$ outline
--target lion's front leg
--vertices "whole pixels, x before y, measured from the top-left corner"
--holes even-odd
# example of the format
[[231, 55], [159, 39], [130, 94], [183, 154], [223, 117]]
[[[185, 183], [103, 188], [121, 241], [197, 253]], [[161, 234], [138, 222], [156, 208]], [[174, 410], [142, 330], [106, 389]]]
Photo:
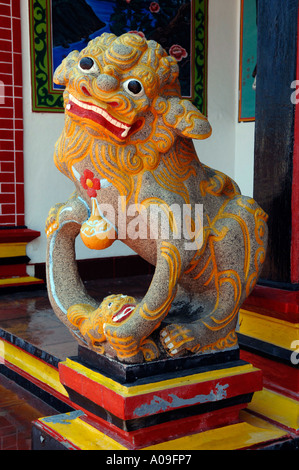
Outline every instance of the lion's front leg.
[[45, 224], [45, 231], [49, 241], [57, 231], [66, 223], [74, 222], [81, 226], [84, 221], [88, 218], [90, 214], [90, 210], [87, 205], [83, 200], [75, 191], [66, 202], [62, 203], [58, 203], [53, 206], [50, 210]]
[[178, 282], [181, 272], [181, 258], [179, 250], [175, 245], [166, 241], [161, 242], [155, 273], [148, 291], [142, 301], [122, 321], [121, 318], [117, 321], [109, 321], [104, 324], [104, 329], [105, 335], [111, 346], [116, 352], [119, 359], [126, 362], [137, 362], [143, 360], [143, 351], [150, 346], [148, 338], [153, 331], [158, 328], [170, 309], [172, 302], [175, 296]]
[[78, 329], [73, 326], [67, 318], [67, 313], [68, 309], [71, 305], [81, 303], [90, 304], [96, 307], [97, 303], [88, 294], [78, 273], [75, 252], [75, 240], [80, 232], [81, 225], [89, 216], [90, 211], [84, 200], [75, 193], [66, 203], [60, 204], [56, 204], [50, 211], [46, 223], [46, 233], [48, 238], [47, 247], [47, 284], [49, 297], [53, 310], [58, 317], [70, 330], [73, 335], [81, 342], [82, 336], [78, 333]]

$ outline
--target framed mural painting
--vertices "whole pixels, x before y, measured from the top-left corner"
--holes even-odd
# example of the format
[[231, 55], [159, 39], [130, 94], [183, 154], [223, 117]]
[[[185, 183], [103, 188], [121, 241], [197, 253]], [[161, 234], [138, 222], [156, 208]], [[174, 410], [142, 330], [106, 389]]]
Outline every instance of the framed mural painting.
[[31, 58], [32, 108], [33, 112], [63, 112], [62, 90], [53, 83], [53, 75], [56, 68], [71, 50], [82, 50], [90, 40], [105, 32], [112, 33], [118, 36], [126, 32], [133, 31], [145, 36], [147, 40], [154, 40], [161, 44], [169, 55], [173, 55], [178, 61], [180, 69], [180, 79], [182, 96], [191, 100], [202, 113], [207, 114], [207, 30], [208, 0], [159, 0], [155, 2], [147, 0], [113, 0], [109, 1], [97, 0], [29, 0]]
[[249, 122], [255, 120], [255, 84], [257, 65], [257, 0], [241, 0], [240, 36], [240, 59], [239, 82], [239, 122]]

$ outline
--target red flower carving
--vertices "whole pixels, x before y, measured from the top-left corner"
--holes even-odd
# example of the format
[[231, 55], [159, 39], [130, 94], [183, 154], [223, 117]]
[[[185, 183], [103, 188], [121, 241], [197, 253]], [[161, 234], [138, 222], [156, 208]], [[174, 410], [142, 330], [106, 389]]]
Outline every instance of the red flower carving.
[[81, 184], [83, 188], [87, 190], [87, 193], [89, 197], [95, 197], [97, 196], [97, 192], [101, 187], [100, 181], [98, 178], [94, 178], [94, 176], [93, 172], [87, 169], [86, 169], [80, 179]]
[[171, 46], [169, 50], [169, 54], [177, 60], [178, 62], [187, 57], [188, 55], [187, 51], [181, 46], [177, 44], [175, 44]]
[[153, 13], [158, 13], [160, 10], [160, 5], [156, 2], [151, 2], [150, 7], [149, 5], [149, 10]]

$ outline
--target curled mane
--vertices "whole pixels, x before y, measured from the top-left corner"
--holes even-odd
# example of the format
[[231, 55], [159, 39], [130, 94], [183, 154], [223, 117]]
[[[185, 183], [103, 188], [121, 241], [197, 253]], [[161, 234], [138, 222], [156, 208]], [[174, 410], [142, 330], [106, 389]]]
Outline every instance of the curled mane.
[[[188, 100], [181, 100], [178, 77], [179, 71], [177, 62], [157, 43], [134, 34], [125, 34], [119, 37], [105, 33], [90, 41], [87, 47], [80, 52], [74, 51], [67, 56], [55, 72], [54, 79], [55, 83], [65, 86], [64, 99], [66, 109], [71, 95], [75, 96], [78, 102], [86, 102], [92, 106], [106, 106], [110, 103], [116, 104], [117, 118], [125, 126], [130, 126], [131, 131], [124, 140], [116, 138], [114, 134], [87, 116], [82, 117], [66, 113], [64, 130], [56, 145], [54, 160], [59, 170], [74, 179], [73, 166], [87, 157], [100, 176], [116, 186], [120, 194], [128, 199], [134, 193], [136, 176], [140, 175], [145, 171], [155, 171], [164, 155], [169, 154], [176, 141], [177, 136], [196, 138], [206, 138], [211, 132], [207, 120]], [[124, 81], [130, 78], [143, 84], [145, 92], [141, 98], [128, 95], [124, 90]], [[98, 71], [97, 75], [84, 73], [78, 65], [83, 57], [93, 57]], [[176, 163], [169, 167], [167, 179], [170, 187], [173, 179], [177, 177], [175, 171], [180, 167]]]

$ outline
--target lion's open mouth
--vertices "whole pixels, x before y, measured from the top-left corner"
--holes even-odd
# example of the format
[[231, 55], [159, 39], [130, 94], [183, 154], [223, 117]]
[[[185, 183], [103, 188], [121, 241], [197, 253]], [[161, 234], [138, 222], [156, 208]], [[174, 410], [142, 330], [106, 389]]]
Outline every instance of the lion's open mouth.
[[127, 304], [123, 306], [122, 307], [112, 318], [113, 322], [118, 323], [129, 317], [132, 312], [136, 307], [136, 305], [128, 304]]
[[133, 125], [129, 125], [116, 119], [110, 115], [107, 111], [100, 107], [86, 102], [81, 101], [74, 97], [73, 95], [69, 94], [69, 102], [66, 107], [67, 112], [74, 114], [82, 118], [90, 119], [103, 127], [113, 133], [116, 137], [120, 139], [124, 139], [130, 134], [136, 131], [141, 125], [140, 121], [135, 122]]

